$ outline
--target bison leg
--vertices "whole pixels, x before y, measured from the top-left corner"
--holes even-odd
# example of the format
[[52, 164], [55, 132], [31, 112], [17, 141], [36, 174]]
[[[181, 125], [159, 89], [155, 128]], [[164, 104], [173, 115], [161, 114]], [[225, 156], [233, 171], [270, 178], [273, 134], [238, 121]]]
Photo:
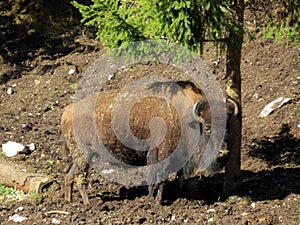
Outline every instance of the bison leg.
[[65, 178], [65, 179], [64, 196], [66, 201], [69, 202], [73, 201], [72, 200], [72, 196], [73, 186], [76, 170], [77, 166], [76, 163], [73, 163]]
[[148, 175], [148, 181], [149, 187], [148, 185], [149, 195], [150, 197], [155, 199], [157, 195], [159, 187], [159, 183], [157, 180], [158, 172], [154, 164], [158, 162], [158, 153], [157, 149], [153, 149], [147, 153], [147, 165], [152, 165]]
[[162, 205], [163, 201], [163, 196], [164, 182], [159, 182], [161, 183], [158, 183], [150, 185], [149, 186], [148, 191], [149, 189], [149, 195], [151, 199], [154, 199], [156, 204], [161, 205]]
[[76, 183], [79, 191], [82, 197], [84, 205], [89, 205], [90, 203], [86, 190], [86, 181], [85, 177], [81, 174], [80, 175], [79, 174], [77, 178], [76, 176]]
[[162, 205], [163, 203], [163, 196], [164, 182], [160, 182], [158, 186], [157, 194], [156, 199], [156, 204], [158, 205]]
[[149, 195], [151, 198], [155, 198], [157, 194], [158, 190], [158, 184], [150, 184], [148, 187]]
[[184, 174], [184, 169], [183, 168], [179, 170], [176, 174], [176, 181], [178, 181], [179, 185], [180, 190], [181, 189], [183, 184]]

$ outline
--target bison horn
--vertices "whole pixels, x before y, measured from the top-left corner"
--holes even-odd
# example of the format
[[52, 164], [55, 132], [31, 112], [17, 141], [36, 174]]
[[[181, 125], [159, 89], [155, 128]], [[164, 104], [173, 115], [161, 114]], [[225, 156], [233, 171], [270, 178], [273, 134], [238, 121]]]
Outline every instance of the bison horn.
[[202, 117], [201, 117], [197, 114], [199, 114], [199, 109], [202, 104], [202, 103], [201, 101], [197, 101], [194, 105], [192, 110], [193, 118], [197, 121], [199, 122], [203, 120]]
[[229, 98], [226, 100], [230, 102], [233, 104], [234, 108], [234, 116], [237, 116], [239, 109], [238, 111], [239, 107], [238, 109], [238, 104], [233, 100]]

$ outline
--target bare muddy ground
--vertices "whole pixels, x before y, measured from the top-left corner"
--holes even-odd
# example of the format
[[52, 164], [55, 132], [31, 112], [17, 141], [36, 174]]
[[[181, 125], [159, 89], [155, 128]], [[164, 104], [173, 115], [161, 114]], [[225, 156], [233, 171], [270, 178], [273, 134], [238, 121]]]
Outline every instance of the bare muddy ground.
[[[72, 101], [75, 92], [71, 85], [78, 82], [90, 64], [102, 54], [102, 46], [90, 36], [88, 30], [78, 27], [62, 39], [32, 40], [36, 45], [26, 45], [22, 50], [20, 42], [2, 42], [3, 49], [0, 56], [0, 143], [15, 141], [24, 144], [35, 143], [37, 150], [30, 155], [18, 155], [12, 159], [16, 163], [31, 168], [34, 172], [52, 175], [59, 183], [60, 188], [47, 191], [40, 202], [30, 201], [0, 201], [0, 224], [13, 224], [8, 221], [18, 207], [24, 207], [18, 214], [28, 218], [21, 224], [51, 224], [54, 217], [62, 224], [288, 224], [300, 225], [300, 144], [299, 140], [300, 108], [300, 49], [294, 45], [286, 48], [281, 44], [276, 44], [271, 40], [258, 40], [244, 45], [242, 66], [243, 104], [243, 127], [242, 164], [243, 186], [239, 193], [223, 201], [219, 200], [223, 172], [212, 177], [205, 177], [201, 180], [197, 177], [186, 180], [181, 193], [174, 192], [173, 183], [168, 183], [167, 205], [156, 206], [149, 203], [146, 188], [127, 188], [100, 177], [93, 171], [89, 171], [89, 186], [88, 191], [92, 205], [84, 206], [76, 188], [73, 203], [67, 203], [63, 200], [62, 187], [64, 177], [61, 171], [65, 164], [62, 159], [60, 121], [63, 108]], [[175, 77], [181, 75], [168, 66], [150, 64], [141, 64], [127, 68], [117, 74], [107, 87], [111, 88], [122, 86], [136, 78], [154, 73], [164, 74]], [[222, 83], [224, 59], [214, 55], [214, 48], [210, 47], [204, 54], [204, 59]], [[279, 97], [288, 97], [292, 100], [265, 118], [260, 118], [259, 115], [264, 106]], [[68, 212], [67, 215], [60, 212], [48, 213], [54, 210]], [[77, 70], [74, 74], [68, 74], [71, 69]], [[9, 88], [13, 91], [10, 95], [6, 92]]]

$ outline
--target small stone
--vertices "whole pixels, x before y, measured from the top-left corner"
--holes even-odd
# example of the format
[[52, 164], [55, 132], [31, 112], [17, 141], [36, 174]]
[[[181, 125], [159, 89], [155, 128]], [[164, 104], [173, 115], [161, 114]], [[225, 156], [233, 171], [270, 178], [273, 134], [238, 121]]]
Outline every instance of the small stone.
[[16, 212], [25, 210], [24, 209], [24, 207], [20, 206], [22, 207], [18, 207], [15, 211]]
[[70, 69], [68, 73], [70, 74], [68, 75], [72, 75], [76, 73], [76, 70], [74, 69]]
[[175, 219], [175, 215], [173, 215], [172, 214], [171, 221], [174, 221]]
[[7, 94], [10, 95], [13, 93], [13, 90], [10, 86], [7, 90]]
[[29, 143], [31, 144], [27, 145], [30, 150], [33, 151], [36, 149], [35, 144], [33, 143]]
[[54, 224], [60, 224], [60, 221], [55, 218], [54, 218], [50, 221]]
[[209, 209], [208, 208], [207, 213], [215, 213], [215, 209]]
[[18, 215], [19, 214], [14, 214], [14, 215], [9, 217], [8, 221], [18, 222], [22, 222], [28, 218]]

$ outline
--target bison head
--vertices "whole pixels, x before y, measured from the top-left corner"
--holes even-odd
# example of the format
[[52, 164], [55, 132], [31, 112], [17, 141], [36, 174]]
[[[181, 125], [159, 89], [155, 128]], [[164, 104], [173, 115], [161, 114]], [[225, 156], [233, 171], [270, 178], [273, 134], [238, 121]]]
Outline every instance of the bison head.
[[[208, 146], [208, 142], [211, 137], [212, 139], [212, 144], [217, 141], [215, 139], [220, 137], [212, 134], [212, 116], [210, 104], [215, 104], [212, 102], [209, 103], [207, 99], [201, 99], [194, 104], [192, 113], [194, 118], [200, 125], [200, 130], [201, 136], [199, 145], [200, 149], [200, 157], [204, 157], [201, 154], [205, 151]], [[225, 103], [226, 111], [226, 115], [218, 115], [221, 116], [226, 116], [226, 128], [223, 140], [221, 142], [221, 148], [218, 149], [218, 154], [216, 160], [211, 163], [206, 170], [210, 173], [216, 172], [225, 166], [229, 155], [229, 146], [230, 128], [231, 118], [237, 115], [238, 111], [237, 103], [230, 99], [227, 99]]]

